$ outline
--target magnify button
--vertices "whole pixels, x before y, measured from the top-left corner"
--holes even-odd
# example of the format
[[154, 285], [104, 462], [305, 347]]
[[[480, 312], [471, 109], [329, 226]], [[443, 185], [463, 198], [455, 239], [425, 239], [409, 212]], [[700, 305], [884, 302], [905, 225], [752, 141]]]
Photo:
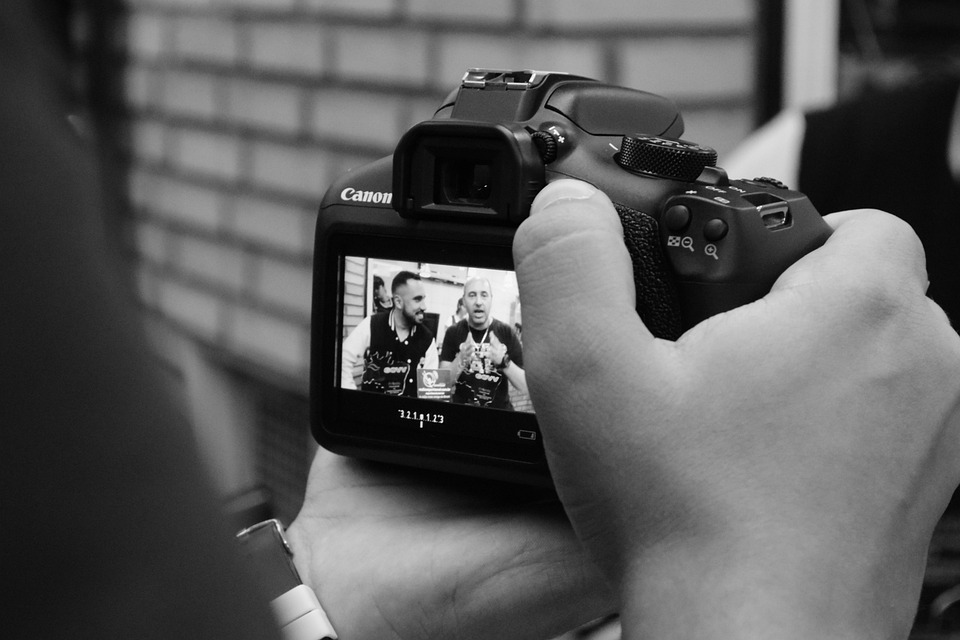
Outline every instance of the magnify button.
[[704, 253], [709, 256], [718, 261], [717, 249], [716, 245], [712, 244], [707, 244], [704, 249]]
[[706, 223], [703, 230], [704, 236], [708, 242], [715, 242], [725, 237], [728, 231], [728, 225], [723, 219], [715, 218]]

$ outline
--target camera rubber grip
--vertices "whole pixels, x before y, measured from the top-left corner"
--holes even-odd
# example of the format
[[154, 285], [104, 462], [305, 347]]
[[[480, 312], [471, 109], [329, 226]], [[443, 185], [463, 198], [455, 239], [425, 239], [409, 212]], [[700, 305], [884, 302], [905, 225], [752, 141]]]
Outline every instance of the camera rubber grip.
[[636, 291], [636, 310], [641, 319], [654, 336], [675, 341], [682, 333], [682, 322], [677, 288], [664, 256], [657, 222], [653, 217], [620, 204], [614, 203], [615, 208], [620, 217], [624, 233], [624, 241], [631, 257]]

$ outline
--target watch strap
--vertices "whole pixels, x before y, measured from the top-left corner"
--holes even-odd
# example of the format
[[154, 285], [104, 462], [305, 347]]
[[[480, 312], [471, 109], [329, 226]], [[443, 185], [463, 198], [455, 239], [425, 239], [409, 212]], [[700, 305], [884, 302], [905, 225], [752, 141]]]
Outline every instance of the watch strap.
[[283, 528], [278, 520], [270, 519], [247, 528], [237, 534], [242, 554], [260, 578], [270, 601], [272, 611], [280, 627], [283, 640], [337, 640], [337, 635], [312, 589], [303, 584], [294, 564], [292, 551], [283, 533]]
[[318, 600], [313, 590], [306, 585], [301, 584], [272, 600], [270, 605], [275, 617], [281, 625], [281, 632], [283, 640], [336, 640], [337, 636]]

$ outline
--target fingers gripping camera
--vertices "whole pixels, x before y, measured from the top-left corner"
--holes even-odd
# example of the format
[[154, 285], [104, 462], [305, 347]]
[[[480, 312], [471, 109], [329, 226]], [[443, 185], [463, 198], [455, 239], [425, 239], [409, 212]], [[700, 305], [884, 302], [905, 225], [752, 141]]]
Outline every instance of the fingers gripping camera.
[[[485, 280], [493, 302], [506, 298], [499, 289], [510, 289], [512, 237], [538, 192], [550, 181], [572, 177], [592, 184], [607, 193], [619, 213], [633, 265], [638, 314], [654, 335], [671, 340], [705, 318], [763, 297], [786, 267], [824, 242], [831, 231], [807, 198], [772, 179], [732, 180], [718, 166], [714, 150], [681, 139], [684, 122], [673, 102], [653, 94], [567, 74], [530, 71], [469, 70], [430, 120], [415, 125], [399, 140], [394, 155], [354, 170], [333, 184], [321, 203], [316, 235], [311, 368], [312, 423], [315, 436], [326, 447], [341, 453], [509, 480], [549, 482], [534, 415], [513, 410], [522, 406], [523, 376], [519, 318], [492, 318], [519, 311], [519, 299], [510, 309], [485, 306], [477, 317], [464, 318], [478, 343], [495, 338], [513, 349], [487, 368], [490, 402], [481, 407], [457, 405], [462, 379], [449, 380], [451, 393], [418, 387], [416, 369], [430, 354], [416, 353], [397, 365], [408, 377], [389, 388], [404, 389], [404, 396], [362, 394], [346, 377], [344, 339], [362, 317], [382, 335], [405, 343], [392, 351], [383, 345], [378, 352], [411, 354], [410, 342], [425, 344], [434, 336], [441, 366], [428, 377], [432, 385], [443, 384], [444, 338], [438, 318], [429, 328], [431, 299], [449, 297], [468, 280]], [[401, 313], [409, 306], [402, 292], [394, 292], [392, 311], [368, 305], [373, 272], [385, 264], [427, 275], [415, 315]]]

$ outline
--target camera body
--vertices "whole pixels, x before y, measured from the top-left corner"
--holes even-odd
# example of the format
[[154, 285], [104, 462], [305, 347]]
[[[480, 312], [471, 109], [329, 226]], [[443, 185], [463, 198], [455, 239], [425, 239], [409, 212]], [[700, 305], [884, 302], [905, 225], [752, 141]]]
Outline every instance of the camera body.
[[[323, 447], [342, 454], [514, 482], [550, 485], [535, 413], [487, 402], [457, 402], [461, 381], [448, 378], [451, 340], [442, 348], [438, 366], [427, 357], [410, 362], [395, 361], [370, 341], [383, 341], [384, 331], [375, 328], [365, 344], [363, 369], [376, 369], [382, 384], [367, 386], [368, 372], [358, 373], [359, 386], [344, 363], [358, 357], [357, 326], [394, 326], [400, 305], [370, 320], [374, 270], [421, 274], [428, 309], [432, 297], [454, 299], [467, 283], [478, 276], [511, 295], [512, 241], [515, 229], [527, 217], [532, 200], [547, 183], [569, 177], [590, 183], [611, 197], [623, 224], [626, 245], [633, 261], [638, 314], [654, 335], [672, 340], [703, 319], [763, 297], [786, 267], [824, 242], [831, 231], [807, 198], [772, 179], [732, 180], [716, 164], [715, 151], [680, 139], [684, 122], [674, 103], [660, 96], [568, 74], [475, 69], [468, 72], [431, 119], [413, 126], [400, 140], [393, 155], [349, 172], [329, 188], [320, 206], [315, 245], [311, 366], [311, 422], [314, 436]], [[488, 363], [483, 371], [502, 385], [513, 384]], [[431, 332], [439, 346], [447, 336], [437, 323]], [[383, 371], [398, 372], [392, 384], [382, 385]], [[522, 369], [520, 351], [509, 357]]]

